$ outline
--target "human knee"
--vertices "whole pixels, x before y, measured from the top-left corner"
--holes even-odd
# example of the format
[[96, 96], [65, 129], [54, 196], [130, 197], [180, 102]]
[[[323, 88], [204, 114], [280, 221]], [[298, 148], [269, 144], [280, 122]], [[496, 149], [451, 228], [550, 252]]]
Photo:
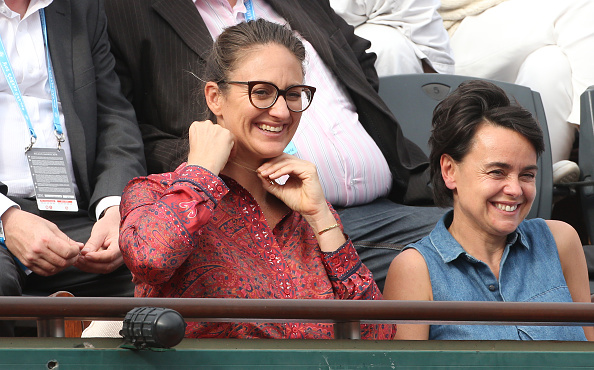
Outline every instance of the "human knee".
[[522, 64], [518, 73], [518, 82], [529, 80], [531, 85], [535, 87], [538, 85], [543, 88], [549, 88], [563, 93], [567, 93], [571, 94], [571, 66], [568, 58], [559, 46], [555, 45], [549, 45], [540, 48], [528, 55]]
[[370, 41], [371, 45], [368, 51], [376, 53], [377, 57], [376, 68], [380, 76], [414, 73], [422, 73], [422, 65], [417, 55], [412, 41], [401, 31], [392, 27], [382, 25], [370, 24], [363, 24], [354, 29], [357, 35]]
[[17, 267], [12, 260], [12, 262], [8, 260], [5, 256], [0, 256], [0, 296], [18, 296], [22, 295], [23, 278]]

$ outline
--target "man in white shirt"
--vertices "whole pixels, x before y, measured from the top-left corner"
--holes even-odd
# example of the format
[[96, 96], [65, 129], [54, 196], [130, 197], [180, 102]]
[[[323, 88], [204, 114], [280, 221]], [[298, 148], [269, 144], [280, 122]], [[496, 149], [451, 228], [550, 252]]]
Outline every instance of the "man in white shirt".
[[[50, 294], [58, 290], [68, 290], [77, 295], [95, 296], [112, 295], [133, 295], [130, 272], [125, 268], [118, 245], [119, 229], [119, 197], [123, 188], [132, 177], [146, 174], [143, 147], [133, 108], [120, 92], [119, 80], [113, 70], [114, 60], [110, 53], [106, 29], [106, 20], [101, 1], [81, 0], [69, 2], [61, 0], [0, 0], [0, 36], [3, 51], [0, 56], [0, 181], [6, 186], [0, 186], [0, 218], [3, 230], [0, 234], [0, 295]], [[0, 325], [0, 335], [12, 335], [12, 326], [3, 321]], [[53, 199], [46, 194], [58, 191], [60, 181], [69, 190]], [[38, 155], [49, 155], [52, 159], [47, 161]], [[49, 164], [53, 158], [63, 158]]]
[[449, 36], [443, 25], [442, 19], [438, 12], [440, 5], [440, 0], [330, 0], [331, 7], [355, 29], [355, 34], [370, 41], [371, 45], [369, 51], [378, 54], [375, 66], [380, 77], [401, 74], [432, 72], [454, 74], [454, 59], [450, 45]]

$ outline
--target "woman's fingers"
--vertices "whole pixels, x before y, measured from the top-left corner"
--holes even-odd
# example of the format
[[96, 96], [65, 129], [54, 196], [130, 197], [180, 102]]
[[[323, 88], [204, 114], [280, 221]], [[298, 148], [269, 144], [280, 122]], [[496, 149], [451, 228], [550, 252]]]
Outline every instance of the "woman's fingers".
[[201, 166], [218, 175], [226, 164], [230, 156], [234, 146], [234, 135], [228, 130], [207, 120], [208, 121], [197, 121], [192, 123], [189, 130], [189, 140], [190, 150], [188, 156], [188, 164]]

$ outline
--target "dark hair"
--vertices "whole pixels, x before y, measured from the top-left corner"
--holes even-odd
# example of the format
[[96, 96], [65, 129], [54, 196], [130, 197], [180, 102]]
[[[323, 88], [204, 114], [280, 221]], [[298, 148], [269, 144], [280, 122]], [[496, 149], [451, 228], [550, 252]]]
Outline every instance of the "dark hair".
[[512, 103], [504, 91], [492, 83], [480, 80], [471, 80], [463, 83], [450, 95], [437, 105], [433, 113], [432, 132], [429, 142], [431, 149], [430, 158], [430, 171], [435, 203], [441, 207], [451, 206], [453, 199], [453, 192], [446, 187], [441, 173], [440, 160], [443, 154], [447, 154], [456, 162], [462, 161], [471, 148], [474, 142], [474, 137], [478, 127], [483, 124], [489, 124], [514, 130], [528, 140], [534, 148], [538, 157], [544, 150], [544, 143], [542, 130], [530, 112], [516, 102]]
[[[288, 27], [275, 23], [260, 18], [260, 19], [243, 22], [225, 29], [216, 40], [206, 60], [205, 70], [202, 78], [203, 84], [209, 81], [217, 82], [223, 90], [224, 82], [233, 70], [238, 67], [240, 61], [253, 51], [256, 47], [271, 44], [277, 44], [286, 47], [297, 59], [301, 64], [303, 73], [306, 54], [304, 45]], [[215, 120], [214, 115], [207, 107], [203, 119]], [[203, 91], [204, 84], [200, 96], [206, 108], [206, 102]]]

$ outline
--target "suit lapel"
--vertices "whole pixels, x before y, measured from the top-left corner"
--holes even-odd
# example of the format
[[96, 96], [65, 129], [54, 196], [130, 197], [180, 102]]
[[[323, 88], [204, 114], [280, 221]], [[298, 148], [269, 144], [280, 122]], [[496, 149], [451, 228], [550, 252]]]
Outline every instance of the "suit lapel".
[[191, 0], [155, 0], [152, 5], [153, 9], [163, 17], [187, 45], [196, 53], [204, 59], [212, 47], [212, 41], [200, 36], [210, 34], [196, 7]]
[[[72, 27], [71, 0], [61, 0], [52, 2], [45, 10], [50, 54], [60, 101], [70, 146], [73, 167], [79, 190], [84, 193], [85, 199], [89, 197], [88, 183], [82, 179], [87, 179], [87, 163], [85, 139], [85, 131], [82, 123], [78, 117], [74, 105], [74, 66], [72, 38]], [[86, 37], [86, 34], [80, 36]]]
[[69, 4], [70, 0], [64, 1], [55, 1], [45, 10], [48, 32], [48, 41], [50, 48], [50, 55], [54, 69], [55, 76], [59, 89], [60, 100], [63, 102], [65, 99], [72, 100], [72, 93], [74, 89], [72, 55], [71, 15]]

